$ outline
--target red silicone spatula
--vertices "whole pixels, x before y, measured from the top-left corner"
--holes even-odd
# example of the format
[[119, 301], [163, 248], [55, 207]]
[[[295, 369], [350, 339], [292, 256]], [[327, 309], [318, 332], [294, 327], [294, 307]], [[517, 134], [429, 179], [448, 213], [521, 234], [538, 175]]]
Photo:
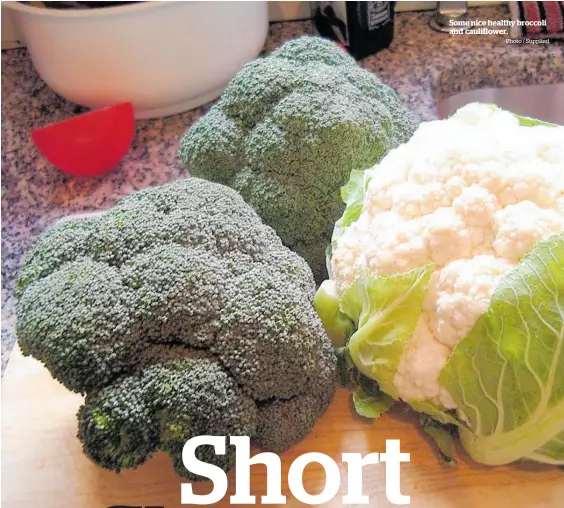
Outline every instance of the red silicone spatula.
[[135, 131], [135, 125], [133, 107], [131, 103], [121, 103], [116, 105], [93, 111], [59, 122], [32, 131], [32, 139], [43, 156], [59, 169], [67, 173], [78, 176], [95, 176], [107, 172], [116, 166], [131, 146]]

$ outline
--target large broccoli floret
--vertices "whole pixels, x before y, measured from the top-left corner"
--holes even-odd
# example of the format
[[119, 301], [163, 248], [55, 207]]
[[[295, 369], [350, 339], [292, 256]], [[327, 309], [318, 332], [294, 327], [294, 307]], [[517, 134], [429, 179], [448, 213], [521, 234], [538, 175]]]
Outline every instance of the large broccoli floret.
[[250, 62], [232, 79], [218, 103], [188, 131], [181, 141], [179, 156], [192, 175], [220, 182], [232, 186], [255, 208], [266, 223], [277, 231], [285, 245], [296, 251], [308, 261], [318, 282], [325, 278], [324, 253], [336, 221], [342, 213], [343, 207], [339, 190], [348, 180], [352, 170], [372, 167], [391, 150], [410, 138], [418, 125], [414, 117], [401, 103], [396, 93], [373, 74], [359, 67], [355, 60], [330, 41], [314, 37], [302, 37], [287, 43], [267, 57]]
[[[282, 451], [306, 435], [331, 401], [337, 385], [336, 358], [312, 304], [315, 288], [312, 272], [304, 260], [283, 245], [278, 236], [234, 190], [219, 184], [192, 178], [131, 194], [101, 216], [69, 220], [57, 224], [40, 237], [25, 260], [18, 284], [18, 336], [23, 352], [43, 362], [57, 380], [73, 391], [87, 395], [79, 414], [79, 436], [86, 454], [100, 466], [117, 471], [142, 464], [157, 450], [168, 451], [179, 474], [193, 477], [182, 465], [181, 452], [186, 440], [197, 435], [248, 435], [265, 450]], [[210, 447], [200, 448], [200, 458], [228, 470], [234, 462], [233, 450], [217, 458]]]

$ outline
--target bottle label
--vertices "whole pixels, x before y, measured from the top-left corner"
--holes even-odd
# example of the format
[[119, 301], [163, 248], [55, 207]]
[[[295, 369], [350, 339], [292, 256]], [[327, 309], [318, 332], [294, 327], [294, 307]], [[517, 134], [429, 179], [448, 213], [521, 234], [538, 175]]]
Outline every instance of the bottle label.
[[385, 25], [391, 21], [390, 3], [382, 1], [375, 1], [371, 2], [366, 2], [367, 24], [368, 30], [371, 31], [375, 30]]

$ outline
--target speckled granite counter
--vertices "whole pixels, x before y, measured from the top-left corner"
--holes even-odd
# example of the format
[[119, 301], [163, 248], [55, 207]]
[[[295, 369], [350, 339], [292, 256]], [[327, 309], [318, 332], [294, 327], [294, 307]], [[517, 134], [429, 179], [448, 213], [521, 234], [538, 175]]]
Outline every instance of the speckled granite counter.
[[[142, 188], [186, 176], [186, 171], [175, 159], [180, 135], [208, 109], [209, 105], [194, 111], [162, 119], [138, 121], [136, 135], [132, 148], [118, 167], [106, 175], [81, 181], [65, 175], [46, 163], [33, 145], [29, 133], [34, 128], [69, 117], [83, 110], [55, 95], [37, 75], [25, 50], [10, 50], [2, 53], [2, 373], [15, 343], [14, 330], [15, 323], [13, 289], [16, 276], [23, 257], [34, 238], [52, 222], [64, 215], [107, 208], [121, 197]], [[423, 121], [435, 118], [434, 104], [436, 100], [460, 91], [483, 87], [564, 82], [564, 45], [556, 43], [539, 45], [508, 45], [502, 35], [476, 35], [454, 36], [434, 32], [428, 26], [429, 12], [402, 13], [397, 16], [394, 42], [390, 48], [364, 60], [361, 64], [397, 90], [402, 99]], [[266, 52], [288, 39], [313, 32], [309, 21], [272, 24]], [[482, 19], [508, 19], [505, 7], [471, 9], [471, 17]]]

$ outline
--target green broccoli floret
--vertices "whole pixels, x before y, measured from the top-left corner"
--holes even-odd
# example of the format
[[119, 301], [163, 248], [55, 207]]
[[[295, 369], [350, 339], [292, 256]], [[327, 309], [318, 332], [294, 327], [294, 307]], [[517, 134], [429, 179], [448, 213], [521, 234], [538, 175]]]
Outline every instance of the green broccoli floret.
[[[194, 177], [131, 194], [101, 216], [62, 221], [40, 236], [26, 258], [18, 283], [17, 332], [22, 351], [44, 363], [53, 376], [69, 389], [87, 395], [79, 414], [79, 436], [86, 454], [100, 466], [116, 471], [141, 465], [157, 450], [168, 451], [179, 474], [194, 478], [181, 462], [182, 447], [189, 438], [203, 434], [248, 436], [265, 449], [284, 450], [307, 434], [331, 401], [338, 383], [336, 359], [313, 305], [315, 282], [306, 261], [284, 246], [279, 237], [233, 189]], [[217, 458], [210, 447], [200, 447], [196, 455], [227, 470], [233, 465], [233, 450]]]
[[330, 41], [315, 37], [301, 37], [285, 44], [270, 55], [247, 64], [230, 82], [218, 103], [184, 135], [178, 155], [192, 175], [216, 181], [234, 187], [267, 223], [274, 228], [286, 246], [299, 253], [310, 265], [318, 282], [326, 278], [325, 251], [335, 223], [342, 214], [343, 206], [339, 190], [347, 183], [351, 171], [371, 167], [380, 160], [392, 149], [409, 140], [418, 125], [415, 117], [401, 103], [394, 90], [384, 84], [373, 74], [359, 67], [355, 60]]
[[[327, 341], [320, 352], [321, 358], [316, 379], [311, 379], [310, 387], [299, 395], [287, 399], [273, 398], [258, 403], [258, 418], [255, 442], [264, 449], [275, 452], [282, 452], [307, 435], [311, 427], [310, 421], [315, 421], [317, 415], [323, 412], [332, 400], [334, 393], [333, 389], [334, 383], [339, 382], [339, 378], [335, 371], [335, 356], [332, 348]], [[287, 425], [288, 418], [293, 421], [294, 425]]]
[[[182, 448], [188, 439], [201, 434], [220, 435], [254, 435], [256, 431], [257, 409], [254, 401], [243, 394], [242, 390], [217, 360], [200, 352], [177, 346], [158, 345], [151, 347], [143, 353], [147, 363], [142, 362], [138, 371], [103, 388], [88, 393], [84, 404], [79, 411], [79, 436], [84, 445], [84, 451], [91, 459], [103, 467], [117, 471], [141, 465], [157, 450], [172, 452], [175, 466], [179, 474], [195, 479], [200, 479], [185, 469], [181, 459]], [[229, 446], [226, 455], [215, 455], [210, 446], [197, 448], [196, 457], [228, 470], [234, 464], [234, 450]]]

